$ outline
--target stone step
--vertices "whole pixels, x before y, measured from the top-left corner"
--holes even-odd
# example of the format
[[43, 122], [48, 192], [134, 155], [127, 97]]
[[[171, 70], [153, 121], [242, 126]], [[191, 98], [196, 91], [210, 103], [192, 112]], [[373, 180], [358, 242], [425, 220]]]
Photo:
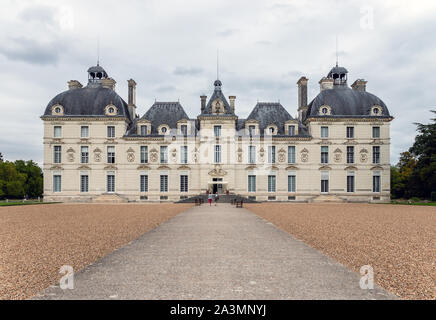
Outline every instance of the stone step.
[[92, 201], [92, 202], [97, 203], [124, 203], [128, 202], [128, 199], [118, 194], [114, 194], [110, 193], [112, 194], [102, 194], [93, 198]]
[[318, 196], [313, 198], [308, 202], [319, 203], [327, 203], [331, 202], [336, 203], [341, 203], [345, 202], [343, 199], [335, 195], [320, 195]]

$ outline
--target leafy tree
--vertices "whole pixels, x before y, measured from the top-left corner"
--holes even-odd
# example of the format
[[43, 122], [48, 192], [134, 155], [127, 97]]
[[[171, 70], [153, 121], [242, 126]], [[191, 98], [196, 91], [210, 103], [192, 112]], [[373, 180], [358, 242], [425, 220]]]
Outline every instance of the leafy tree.
[[28, 161], [18, 160], [14, 162], [18, 172], [26, 175], [26, 179], [24, 189], [25, 194], [32, 198], [35, 198], [42, 195], [43, 191], [43, 176], [41, 168], [37, 164], [31, 160]]
[[391, 166], [391, 194], [394, 199], [400, 198], [404, 197], [405, 188], [405, 184], [401, 176], [399, 168], [396, 166]]
[[0, 186], [1, 190], [0, 195], [3, 197], [21, 198], [24, 196], [25, 192], [24, 188], [27, 177], [25, 173], [18, 172], [16, 168], [14, 163], [6, 161], [7, 162], [0, 162]]
[[0, 153], [0, 162], [3, 162], [3, 156], [1, 152]]

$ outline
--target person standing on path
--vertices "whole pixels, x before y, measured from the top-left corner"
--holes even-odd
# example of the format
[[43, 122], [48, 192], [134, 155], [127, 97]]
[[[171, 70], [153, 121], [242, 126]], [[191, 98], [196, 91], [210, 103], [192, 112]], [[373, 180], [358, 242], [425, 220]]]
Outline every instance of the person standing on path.
[[213, 195], [214, 194], [210, 193], [209, 192], [208, 199], [210, 206], [211, 206]]
[[217, 206], [217, 201], [218, 203], [219, 197], [218, 192], [216, 192], [215, 197], [215, 206]]

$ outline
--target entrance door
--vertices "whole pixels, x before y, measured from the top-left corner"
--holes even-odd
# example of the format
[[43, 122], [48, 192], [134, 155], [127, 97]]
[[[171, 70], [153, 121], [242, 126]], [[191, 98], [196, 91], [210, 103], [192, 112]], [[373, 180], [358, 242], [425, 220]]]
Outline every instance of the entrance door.
[[213, 188], [213, 193], [215, 194], [217, 192], [220, 194], [222, 194], [223, 190], [223, 185], [218, 182], [222, 182], [223, 179], [221, 178], [213, 178], [213, 183], [214, 181]]
[[212, 187], [213, 190], [212, 191], [214, 195], [218, 190], [218, 185], [217, 184], [213, 184], [213, 189]]

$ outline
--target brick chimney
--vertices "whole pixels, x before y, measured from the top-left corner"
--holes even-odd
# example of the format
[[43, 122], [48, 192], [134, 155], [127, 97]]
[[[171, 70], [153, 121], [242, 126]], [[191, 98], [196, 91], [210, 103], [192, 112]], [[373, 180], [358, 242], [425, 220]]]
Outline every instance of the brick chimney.
[[75, 89], [82, 88], [83, 86], [79, 81], [75, 80], [72, 80], [68, 81], [68, 87], [71, 91], [71, 89]]
[[334, 79], [326, 78], [328, 77], [324, 77], [319, 81], [320, 87], [320, 92], [321, 92], [328, 89], [333, 89], [334, 81]]
[[307, 104], [308, 96], [307, 87], [308, 79], [304, 76], [299, 79], [297, 83], [298, 87], [298, 109], [299, 117], [300, 121], [302, 121], [304, 117], [304, 115], [307, 110]]
[[101, 81], [102, 87], [112, 89], [110, 90], [115, 90], [115, 86], [116, 82], [113, 78], [102, 78]]
[[230, 107], [231, 107], [233, 114], [235, 111], [235, 102], [236, 96], [229, 96], [230, 103]]
[[132, 79], [128, 80], [127, 79], [128, 85], [128, 109], [132, 120], [133, 119], [134, 119], [136, 115], [136, 82]]
[[201, 97], [200, 95], [201, 101], [201, 112], [203, 113], [206, 107], [206, 102], [207, 96], [203, 95]]
[[362, 91], [366, 91], [366, 87], [367, 81], [366, 81], [363, 79], [357, 79], [351, 86], [353, 90]]

